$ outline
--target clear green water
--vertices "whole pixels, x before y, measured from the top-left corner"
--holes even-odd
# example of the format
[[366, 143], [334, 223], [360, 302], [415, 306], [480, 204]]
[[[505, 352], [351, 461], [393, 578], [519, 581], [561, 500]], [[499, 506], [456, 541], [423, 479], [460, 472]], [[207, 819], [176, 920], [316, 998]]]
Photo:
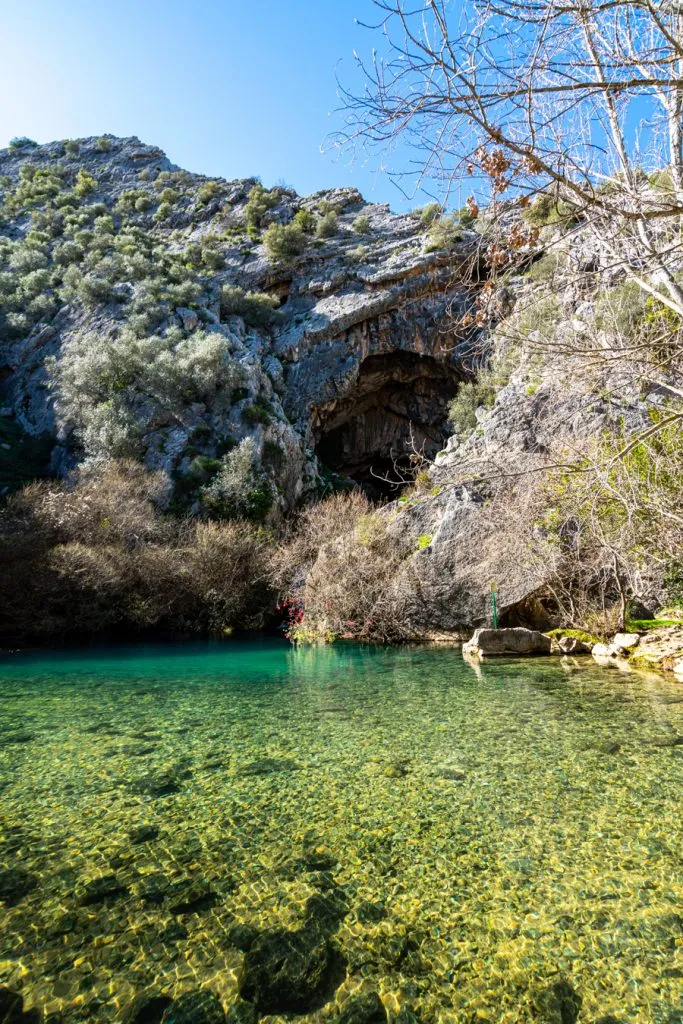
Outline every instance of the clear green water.
[[[297, 929], [311, 895], [333, 891], [347, 911], [329, 940], [347, 966], [310, 1020], [329, 1020], [357, 991], [378, 990], [390, 1017], [407, 1008], [424, 1022], [569, 1022], [539, 1009], [538, 992], [563, 977], [582, 998], [581, 1023], [613, 1014], [619, 1022], [673, 1024], [683, 1017], [683, 873], [681, 862], [683, 687], [649, 676], [598, 669], [588, 660], [495, 661], [474, 672], [456, 650], [337, 648], [295, 650], [276, 642], [158, 646], [0, 657], [0, 870], [28, 871], [35, 887], [0, 906], [0, 981], [56, 1020], [120, 1021], [135, 994], [151, 986], [174, 997], [196, 988], [211, 990], [228, 1009], [237, 997], [245, 956], [234, 944], [235, 925]], [[159, 831], [145, 842], [140, 826]], [[92, 881], [105, 877], [105, 893]]]

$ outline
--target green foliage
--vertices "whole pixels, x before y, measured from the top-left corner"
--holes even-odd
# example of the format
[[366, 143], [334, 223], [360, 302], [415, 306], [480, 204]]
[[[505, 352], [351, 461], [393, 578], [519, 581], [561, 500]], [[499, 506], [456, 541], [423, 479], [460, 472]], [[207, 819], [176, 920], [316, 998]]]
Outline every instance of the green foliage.
[[237, 315], [243, 318], [248, 325], [254, 327], [267, 327], [279, 320], [278, 307], [280, 303], [277, 296], [265, 293], [251, 292], [246, 292], [237, 285], [225, 284], [221, 290], [221, 316]]
[[197, 199], [200, 205], [206, 205], [220, 194], [221, 188], [221, 183], [216, 180], [209, 180], [202, 185], [198, 190], [197, 195]]
[[82, 168], [80, 168], [77, 175], [76, 181], [73, 188], [74, 193], [80, 197], [84, 197], [96, 190], [97, 184], [96, 179]]
[[259, 467], [255, 443], [250, 437], [244, 439], [221, 460], [221, 467], [212, 481], [202, 489], [201, 496], [202, 503], [210, 514], [227, 519], [245, 519], [255, 522], [263, 522], [272, 506], [273, 496], [270, 485]]
[[69, 157], [74, 158], [78, 157], [80, 150], [80, 145], [78, 141], [74, 140], [66, 140], [64, 143], [64, 148], [65, 154]]
[[286, 225], [272, 223], [263, 235], [263, 242], [268, 256], [275, 261], [283, 262], [302, 254], [305, 250], [308, 244], [307, 236], [297, 224], [293, 222]]
[[414, 214], [419, 216], [421, 226], [426, 229], [430, 228], [442, 218], [442, 206], [437, 202], [433, 202], [415, 210]]
[[96, 140], [95, 144], [95, 148], [97, 152], [104, 153], [109, 152], [112, 148], [112, 142], [109, 138], [105, 136], [101, 136]]
[[454, 432], [462, 438], [472, 431], [477, 425], [477, 409], [481, 407], [490, 408], [495, 400], [496, 389], [485, 372], [474, 381], [466, 381], [460, 384], [456, 395], [448, 405], [448, 417]]
[[180, 329], [171, 328], [163, 335], [157, 334], [141, 338], [129, 327], [114, 337], [106, 337], [94, 332], [77, 333], [64, 344], [60, 360], [50, 359], [46, 363], [57, 397], [57, 409], [61, 421], [74, 426], [87, 452], [92, 455], [117, 457], [136, 454], [139, 439], [159, 410], [167, 414], [193, 402], [214, 399], [221, 391], [227, 402], [229, 393], [242, 377], [241, 367], [230, 358], [230, 341], [220, 334], [198, 331], [186, 338]]
[[665, 592], [669, 601], [674, 605], [683, 608], [683, 559], [672, 559], [666, 566], [663, 577]]
[[295, 215], [294, 220], [294, 224], [301, 229], [304, 233], [311, 234], [315, 232], [317, 221], [315, 216], [309, 209], [300, 209]]
[[338, 218], [336, 213], [331, 209], [319, 219], [316, 226], [316, 237], [323, 239], [332, 237], [338, 233]]
[[560, 255], [554, 252], [550, 252], [544, 254], [541, 258], [532, 264], [529, 271], [529, 277], [534, 281], [540, 283], [548, 283], [553, 281], [563, 264]]
[[418, 550], [422, 550], [426, 548], [431, 544], [432, 540], [432, 536], [429, 534], [423, 534], [418, 537], [417, 544]]
[[542, 227], [557, 224], [569, 226], [578, 222], [576, 208], [570, 204], [547, 193], [537, 196], [534, 200], [523, 212], [523, 219], [530, 227]]
[[265, 189], [258, 181], [252, 188], [249, 194], [246, 206], [246, 216], [247, 226], [250, 234], [258, 235], [258, 231], [262, 226], [264, 217], [269, 210], [278, 204], [279, 196], [276, 192], [271, 192]]
[[245, 408], [242, 412], [242, 416], [245, 422], [251, 425], [260, 424], [266, 426], [270, 424], [272, 420], [272, 407], [269, 402], [263, 399], [259, 399], [251, 405]]
[[10, 140], [9, 145], [10, 150], [15, 150], [27, 147], [36, 148], [38, 147], [38, 142], [28, 137], [24, 136], [22, 137], [14, 137]]
[[364, 215], [360, 215], [354, 219], [352, 223], [352, 227], [353, 231], [359, 234], [367, 234], [370, 230], [370, 221], [368, 216]]
[[161, 203], [168, 204], [171, 206], [178, 202], [180, 198], [180, 194], [177, 190], [170, 187], [166, 187], [161, 192], [159, 198]]
[[453, 213], [449, 215], [445, 215], [430, 222], [426, 251], [450, 250], [463, 239], [458, 213]]

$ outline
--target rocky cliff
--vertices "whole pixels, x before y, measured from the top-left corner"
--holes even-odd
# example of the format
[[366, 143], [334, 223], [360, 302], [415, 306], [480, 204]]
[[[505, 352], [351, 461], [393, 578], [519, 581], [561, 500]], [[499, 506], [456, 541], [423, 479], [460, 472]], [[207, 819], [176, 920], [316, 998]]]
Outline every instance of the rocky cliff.
[[[46, 433], [55, 439], [50, 468], [61, 474], [84, 459], [132, 451], [149, 467], [187, 478], [197, 457], [220, 458], [231, 445], [252, 437], [260, 464], [265, 450], [269, 485], [280, 508], [291, 508], [331, 471], [363, 482], [401, 456], [412, 427], [414, 442], [434, 453], [443, 444], [447, 404], [466, 372], [448, 313], [469, 303], [460, 269], [474, 248], [466, 233], [452, 252], [427, 252], [427, 235], [417, 216], [394, 216], [386, 206], [368, 204], [351, 188], [301, 198], [288, 188], [262, 189], [255, 180], [225, 181], [182, 172], [157, 149], [133, 140], [105, 137], [1, 152], [2, 195], [3, 409], [30, 435]], [[292, 253], [274, 258], [263, 244], [269, 225], [292, 225], [298, 213], [304, 224]], [[185, 388], [160, 379], [166, 366], [145, 378], [144, 366], [162, 359], [185, 365]], [[127, 350], [139, 349], [137, 365], [126, 365], [126, 354], [94, 348], [115, 341], [125, 329]], [[167, 336], [174, 333], [162, 352], [146, 339]]]
[[[449, 636], [489, 620], [491, 582], [498, 586], [500, 612], [511, 624], [547, 619], [547, 582], [558, 554], [528, 510], [523, 530], [520, 509], [491, 487], [491, 478], [534, 470], [551, 460], [557, 444], [619, 428], [633, 430], [667, 399], [661, 385], [577, 373], [577, 360], [563, 357], [563, 336], [594, 330], [596, 285], [587, 255], [574, 243], [586, 269], [579, 287], [547, 282], [547, 267], [522, 258], [497, 291], [500, 313], [485, 329], [462, 327], [463, 316], [474, 309], [486, 271], [480, 236], [465, 215], [435, 234], [430, 214], [396, 215], [347, 188], [301, 197], [285, 186], [265, 190], [257, 180], [208, 179], [177, 168], [156, 147], [108, 136], [0, 151], [0, 319], [4, 488], [43, 473], [64, 477], [79, 465], [95, 465], [112, 458], [133, 458], [168, 479], [164, 500], [169, 511], [276, 523], [314, 498], [349, 484], [361, 485], [373, 498], [393, 501], [382, 513], [389, 532], [408, 544], [389, 588], [401, 593], [403, 636]], [[459, 425], [452, 410], [454, 398], [467, 412]]]

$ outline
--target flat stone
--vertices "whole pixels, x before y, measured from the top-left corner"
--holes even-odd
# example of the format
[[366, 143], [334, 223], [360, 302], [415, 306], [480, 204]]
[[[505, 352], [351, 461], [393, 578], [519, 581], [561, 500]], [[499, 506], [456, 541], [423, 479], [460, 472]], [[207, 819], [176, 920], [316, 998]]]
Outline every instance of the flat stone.
[[481, 628], [476, 630], [470, 641], [464, 644], [462, 648], [463, 654], [474, 655], [482, 658], [492, 656], [506, 656], [534, 654], [550, 654], [552, 644], [550, 638], [541, 632], [520, 627], [499, 629]]

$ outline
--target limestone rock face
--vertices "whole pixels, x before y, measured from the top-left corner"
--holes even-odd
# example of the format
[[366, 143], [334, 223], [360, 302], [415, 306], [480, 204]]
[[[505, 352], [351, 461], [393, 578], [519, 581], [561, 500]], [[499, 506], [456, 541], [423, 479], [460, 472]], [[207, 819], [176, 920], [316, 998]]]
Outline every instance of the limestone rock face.
[[506, 656], [534, 654], [549, 654], [551, 649], [551, 639], [542, 633], [520, 627], [498, 629], [482, 628], [476, 630], [471, 640], [462, 646], [463, 654], [475, 655], [481, 658], [492, 656]]
[[[169, 328], [180, 330], [189, 344], [203, 331], [221, 335], [242, 378], [205, 397], [195, 396], [173, 408], [156, 404], [153, 391], [141, 386], [127, 412], [137, 423], [136, 445], [148, 467], [182, 477], [189, 473], [193, 457], [217, 458], [226, 444], [252, 437], [276, 495], [275, 510], [288, 511], [320, 484], [320, 465], [364, 484], [373, 462], [387, 464], [413, 440], [432, 455], [441, 448], [446, 428], [446, 407], [465, 375], [462, 339], [455, 336], [452, 313], [469, 308], [473, 298], [462, 271], [476, 245], [476, 234], [465, 231], [452, 251], [431, 252], [419, 216], [392, 214], [388, 206], [367, 203], [354, 188], [333, 189], [304, 198], [284, 186], [266, 192], [266, 208], [254, 226], [248, 203], [257, 181], [208, 179], [175, 167], [161, 151], [134, 138], [105, 137], [0, 152], [0, 177], [5, 219], [0, 231], [11, 241], [5, 258], [9, 267], [30, 227], [33, 209], [48, 218], [51, 233], [34, 260], [55, 275], [44, 317], [0, 316], [0, 334], [5, 354], [0, 363], [7, 410], [28, 434], [51, 434], [56, 443], [51, 467], [64, 473], [89, 456], [83, 428], [60, 408], [45, 360], [51, 357], [58, 365], [79, 332], [114, 338], [124, 328], [162, 337]], [[336, 214], [336, 229], [330, 238], [307, 234], [303, 251], [288, 258], [274, 259], [263, 242], [269, 224], [289, 225], [299, 211], [317, 220], [330, 209]], [[280, 307], [268, 318], [220, 302], [223, 287], [274, 296]], [[61, 197], [58, 212], [33, 196], [30, 183], [37, 172], [51, 175]], [[164, 280], [163, 258], [180, 263]], [[280, 450], [276, 468], [267, 464], [274, 445]], [[364, 218], [362, 234], [353, 225], [359, 215]], [[178, 271], [188, 279], [174, 290]]]

